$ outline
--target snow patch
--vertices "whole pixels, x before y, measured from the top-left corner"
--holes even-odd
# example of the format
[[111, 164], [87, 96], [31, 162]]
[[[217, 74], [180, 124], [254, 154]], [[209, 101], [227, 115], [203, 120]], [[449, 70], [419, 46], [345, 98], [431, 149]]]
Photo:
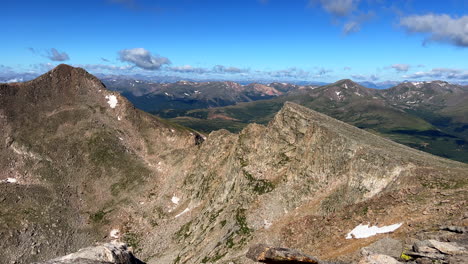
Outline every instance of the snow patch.
[[184, 93], [184, 95], [189, 96], [191, 96], [187, 93]]
[[169, 95], [166, 91], [165, 94], [166, 96], [170, 96]]
[[338, 92], [335, 92], [337, 96], [340, 96], [341, 92], [340, 91], [336, 91]]
[[174, 195], [171, 199], [172, 203], [177, 204], [175, 205], [179, 204], [180, 198], [179, 198], [175, 196]]
[[111, 108], [115, 108], [117, 106], [118, 102], [117, 97], [114, 95], [106, 95], [105, 98], [109, 100], [107, 102]]
[[8, 178], [4, 180], [4, 182], [9, 183], [17, 183], [17, 179], [13, 178]]
[[180, 213], [175, 216], [175, 218], [177, 218], [186, 213], [190, 211], [190, 210], [191, 209], [187, 208], [185, 209]]
[[388, 225], [390, 226], [383, 226], [383, 227], [364, 225], [360, 224], [353, 229], [352, 231], [347, 234], [346, 239], [350, 239], [355, 238], [357, 239], [370, 237], [378, 234], [387, 233], [393, 232], [400, 227], [401, 227], [402, 223], [397, 223], [399, 224]]
[[348, 89], [348, 87], [346, 83], [344, 83], [344, 88], [347, 89]]
[[122, 120], [121, 116], [119, 116], [117, 117], [118, 121], [121, 121]]
[[112, 229], [109, 234], [110, 237], [116, 239], [118, 239], [120, 236], [120, 230], [118, 229]]

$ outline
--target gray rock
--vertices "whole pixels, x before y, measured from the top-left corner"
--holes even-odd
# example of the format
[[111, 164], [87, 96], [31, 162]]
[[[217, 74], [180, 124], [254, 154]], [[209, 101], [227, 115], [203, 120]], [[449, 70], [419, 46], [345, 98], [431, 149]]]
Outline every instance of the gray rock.
[[429, 240], [425, 240], [421, 241], [417, 241], [413, 244], [413, 248], [414, 252], [421, 253], [439, 253], [439, 251], [433, 247]]
[[126, 244], [117, 242], [111, 242], [94, 247], [90, 247], [81, 249], [77, 252], [58, 258], [44, 262], [38, 263], [34, 264], [102, 264], [145, 264], [134, 257], [131, 251]]
[[269, 263], [273, 264], [274, 263], [306, 263], [321, 264], [322, 262], [315, 258], [302, 253], [296, 250], [287, 248], [272, 247], [262, 244], [257, 244], [252, 246], [251, 246], [246, 256], [251, 259], [257, 262]]
[[453, 242], [442, 242], [435, 240], [426, 240], [422, 241], [418, 241], [413, 244], [413, 250], [418, 253], [427, 253], [431, 254], [436, 253], [440, 253], [448, 255], [459, 255], [468, 253], [465, 247], [459, 246], [457, 243]]
[[459, 244], [452, 242], [442, 242], [435, 240], [429, 240], [433, 247], [442, 253], [450, 255], [459, 255], [468, 253], [466, 249], [466, 248], [457, 245]]
[[390, 238], [383, 238], [381, 239], [366, 247], [365, 247], [361, 250], [361, 254], [364, 256], [372, 255], [376, 254], [383, 255], [387, 255], [397, 259], [398, 258], [400, 257], [402, 252], [403, 252], [403, 245], [401, 241]]
[[439, 229], [441, 230], [448, 231], [458, 233], [466, 233], [468, 230], [468, 228], [467, 227], [455, 226], [444, 226]]
[[398, 264], [401, 262], [399, 262], [395, 259], [389, 256], [381, 254], [372, 254], [374, 255], [369, 255], [364, 257], [360, 260], [358, 264]]

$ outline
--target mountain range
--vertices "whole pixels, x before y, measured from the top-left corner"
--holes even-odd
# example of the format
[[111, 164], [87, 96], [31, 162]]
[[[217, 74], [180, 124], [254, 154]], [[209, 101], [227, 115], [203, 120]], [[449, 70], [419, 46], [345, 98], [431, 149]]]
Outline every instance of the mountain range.
[[168, 109], [152, 112], [162, 117], [169, 118], [174, 122], [202, 131], [208, 132], [222, 128], [235, 132], [239, 131], [248, 124], [253, 122], [261, 124], [267, 124], [288, 100], [333, 117], [371, 132], [391, 139], [403, 144], [440, 156], [468, 163], [468, 108], [466, 103], [468, 99], [468, 90], [467, 86], [456, 85], [441, 81], [421, 82], [405, 82], [388, 89], [373, 89], [364, 87], [350, 80], [342, 80], [332, 84], [317, 87], [313, 86], [299, 87], [295, 86], [286, 92], [268, 100], [260, 100], [221, 107], [205, 107], [201, 109], [182, 110]]
[[[466, 193], [468, 165], [431, 155], [402, 145], [292, 102], [265, 100], [242, 104], [238, 106], [262, 104], [281, 105], [266, 124], [249, 124], [236, 134], [223, 129], [206, 134], [167, 121], [137, 109], [123, 95], [105, 88], [101, 81], [84, 70], [66, 65], [61, 65], [28, 83], [0, 84], [0, 246], [4, 263], [28, 263], [55, 258], [99, 242], [122, 241], [131, 246], [135, 255], [145, 263], [253, 263], [245, 255], [250, 246], [262, 243], [294, 248], [325, 260], [353, 262], [358, 260], [361, 248], [388, 235], [406, 245], [412, 238], [425, 236], [426, 232], [442, 225], [463, 225], [466, 221]], [[404, 109], [388, 108], [384, 96], [346, 80], [333, 85], [316, 88], [296, 96], [319, 102], [325, 102], [352, 109], [362, 107], [360, 103], [353, 103], [351, 98], [374, 98], [366, 107], [394, 113]], [[392, 233], [361, 238], [353, 230], [364, 224], [393, 227]], [[363, 115], [355, 123], [373, 125], [371, 115]], [[221, 114], [232, 114], [228, 108], [213, 108]], [[455, 101], [452, 108], [439, 110], [441, 114], [458, 108]], [[390, 129], [396, 129], [400, 125], [389, 124]]]

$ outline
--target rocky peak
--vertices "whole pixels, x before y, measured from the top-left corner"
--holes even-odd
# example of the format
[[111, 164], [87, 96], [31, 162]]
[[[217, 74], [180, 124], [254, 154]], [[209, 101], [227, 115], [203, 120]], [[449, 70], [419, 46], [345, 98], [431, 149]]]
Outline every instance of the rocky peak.
[[[356, 98], [357, 97], [363, 97], [374, 96], [377, 90], [364, 87], [353, 81], [349, 79], [345, 79], [336, 82], [332, 84], [324, 86], [325, 93], [331, 98], [338, 101], [343, 101], [347, 100], [352, 97]], [[321, 88], [313, 92], [323, 92]]]

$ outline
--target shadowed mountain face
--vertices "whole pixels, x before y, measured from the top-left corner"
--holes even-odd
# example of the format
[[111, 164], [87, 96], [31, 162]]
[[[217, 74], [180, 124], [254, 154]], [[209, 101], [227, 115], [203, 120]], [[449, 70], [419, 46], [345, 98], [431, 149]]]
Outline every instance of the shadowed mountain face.
[[281, 108], [286, 101], [291, 101], [326, 114], [353, 125], [412, 147], [437, 155], [464, 162], [468, 162], [468, 109], [465, 103], [468, 99], [468, 91], [465, 87], [440, 81], [411, 83], [403, 83], [388, 90], [379, 90], [366, 88], [349, 80], [343, 80], [332, 84], [311, 89], [306, 89], [297, 94], [292, 93], [273, 99], [240, 104], [221, 108], [203, 109], [186, 111], [172, 121], [200, 130], [207, 131], [224, 128], [234, 131], [239, 131], [249, 123], [254, 123], [267, 124]]
[[[395, 143], [294, 103], [286, 103], [266, 126], [251, 123], [237, 135], [222, 129], [211, 133], [205, 138], [196, 132], [161, 120], [136, 109], [119, 94], [107, 90], [98, 80], [81, 69], [62, 65], [29, 83], [0, 85], [0, 239], [3, 257], [6, 262], [28, 263], [62, 256], [97, 242], [121, 240], [131, 244], [138, 258], [147, 263], [252, 263], [244, 254], [251, 245], [261, 243], [292, 247], [323, 259], [352, 259], [359, 248], [376, 240], [379, 236], [366, 239], [345, 239], [347, 233], [360, 223], [387, 225], [402, 223], [401, 228], [391, 235], [397, 238], [410, 237], [419, 231], [441, 224], [461, 224], [465, 212], [467, 165], [433, 156]], [[351, 92], [374, 97], [371, 91], [354, 90], [346, 84]]]

